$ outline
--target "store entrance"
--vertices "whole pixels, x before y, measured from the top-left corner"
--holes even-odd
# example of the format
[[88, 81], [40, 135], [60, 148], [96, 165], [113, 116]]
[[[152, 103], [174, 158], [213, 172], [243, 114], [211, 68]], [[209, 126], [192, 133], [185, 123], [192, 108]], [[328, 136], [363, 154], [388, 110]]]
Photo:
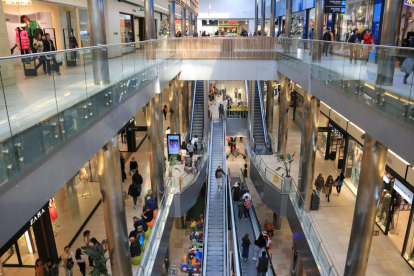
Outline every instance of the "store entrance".
[[335, 125], [331, 122], [329, 122], [328, 127], [318, 127], [318, 137], [317, 148], [326, 161], [333, 163], [332, 164], [339, 176], [340, 172], [345, 169], [345, 164], [346, 140], [345, 133], [339, 127]]
[[5, 253], [1, 256], [1, 262], [4, 267], [17, 266], [34, 266], [35, 262], [38, 257], [38, 253], [37, 249], [34, 235], [33, 231], [33, 227], [30, 227]]

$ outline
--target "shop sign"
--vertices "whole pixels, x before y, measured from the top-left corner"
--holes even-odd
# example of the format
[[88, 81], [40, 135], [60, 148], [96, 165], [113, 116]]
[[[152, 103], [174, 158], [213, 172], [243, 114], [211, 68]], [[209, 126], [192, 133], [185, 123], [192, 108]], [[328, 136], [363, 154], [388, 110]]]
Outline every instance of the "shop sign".
[[43, 208], [35, 214], [35, 216], [30, 219], [30, 226], [32, 226], [45, 212], [45, 211]]
[[394, 185], [394, 190], [397, 192], [406, 200], [411, 204], [412, 204], [413, 200], [413, 196], [414, 196], [413, 192], [410, 191], [406, 186], [396, 179], [395, 178]]
[[379, 236], [379, 230], [374, 230], [373, 236]]
[[142, 7], [139, 7], [139, 11], [144, 11], [144, 7], [140, 6]]
[[324, 5], [324, 12], [327, 13], [345, 13], [346, 7], [346, 1], [338, 0], [325, 0]]
[[11, 5], [32, 5], [32, 4], [31, 0], [2, 0], [3, 5], [4, 4]]
[[344, 139], [344, 135], [341, 130], [340, 130], [333, 125], [334, 124], [329, 123], [328, 125], [332, 130], [332, 131], [342, 138], [343, 139]]
[[404, 5], [411, 6], [409, 7], [414, 7], [414, 0], [404, 0]]

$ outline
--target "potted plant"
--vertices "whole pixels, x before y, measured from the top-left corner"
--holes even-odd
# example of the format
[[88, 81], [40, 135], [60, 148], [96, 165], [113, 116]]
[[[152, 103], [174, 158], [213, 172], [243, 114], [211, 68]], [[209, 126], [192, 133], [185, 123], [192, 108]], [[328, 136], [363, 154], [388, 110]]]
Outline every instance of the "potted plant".
[[108, 243], [107, 239], [104, 239], [101, 244], [100, 252], [98, 252], [94, 249], [88, 246], [85, 246], [81, 247], [85, 254], [90, 257], [94, 260], [95, 266], [91, 272], [88, 274], [93, 275], [97, 275], [110, 276], [107, 269], [106, 264], [109, 259], [105, 257], [106, 250]]
[[278, 157], [278, 162], [276, 163], [282, 163], [282, 166], [278, 167], [275, 172], [277, 172], [283, 168], [285, 172], [280, 176], [284, 179], [283, 183], [284, 183], [282, 192], [287, 193], [290, 191], [290, 187], [292, 179], [291, 174], [291, 165], [294, 160], [293, 158], [296, 154], [294, 152], [293, 155], [287, 154], [286, 157], [283, 155], [276, 155], [277, 159]]
[[168, 177], [172, 178], [173, 176], [173, 172], [175, 171], [179, 171], [181, 174], [181, 172], [178, 168], [174, 167], [179, 163], [177, 160], [177, 155], [175, 154], [173, 155], [171, 155], [169, 159], [168, 170]]

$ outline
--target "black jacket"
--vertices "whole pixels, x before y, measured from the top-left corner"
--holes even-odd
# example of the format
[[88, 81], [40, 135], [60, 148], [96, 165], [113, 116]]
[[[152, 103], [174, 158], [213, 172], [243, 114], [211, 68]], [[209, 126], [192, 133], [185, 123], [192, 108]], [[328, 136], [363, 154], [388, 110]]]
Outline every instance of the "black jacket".
[[249, 247], [251, 243], [249, 239], [245, 237], [243, 237], [242, 240], [242, 247], [247, 248]]
[[145, 232], [147, 231], [148, 227], [147, 223], [142, 219], [138, 219], [134, 224], [134, 226], [135, 230], [138, 226], [142, 226], [142, 230]]
[[131, 161], [130, 164], [130, 171], [132, 171], [138, 168], [138, 166], [137, 161]]
[[138, 239], [137, 239], [133, 242], [135, 243], [131, 243], [130, 248], [131, 257], [133, 257], [140, 256], [141, 254], [141, 248], [140, 243]]
[[47, 52], [54, 51], [56, 50], [54, 44], [52, 40], [46, 40], [46, 39], [42, 41], [43, 43], [43, 52]]
[[143, 183], [143, 179], [141, 175], [137, 172], [132, 176], [132, 179], [135, 184], [140, 185]]
[[134, 196], [132, 197], [136, 197], [140, 196], [139, 188], [138, 185], [134, 185], [132, 184], [129, 186], [128, 195]]
[[331, 41], [331, 36], [329, 32], [325, 32], [323, 36], [323, 40], [326, 41]]

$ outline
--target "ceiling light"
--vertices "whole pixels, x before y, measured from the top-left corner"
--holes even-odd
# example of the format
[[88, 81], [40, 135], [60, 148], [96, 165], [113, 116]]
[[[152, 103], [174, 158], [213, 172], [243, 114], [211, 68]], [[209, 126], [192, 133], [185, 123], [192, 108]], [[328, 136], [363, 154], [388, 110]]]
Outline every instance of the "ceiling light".
[[211, 5], [209, 5], [209, 9], [211, 9]]

